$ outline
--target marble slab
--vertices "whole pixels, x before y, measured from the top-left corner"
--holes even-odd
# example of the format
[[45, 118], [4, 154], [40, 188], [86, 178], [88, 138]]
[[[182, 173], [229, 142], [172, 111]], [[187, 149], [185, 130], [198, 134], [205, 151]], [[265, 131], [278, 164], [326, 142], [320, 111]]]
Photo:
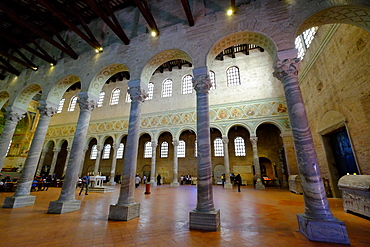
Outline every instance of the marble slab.
[[130, 203], [132, 204], [118, 205], [112, 205], [110, 206], [109, 215], [108, 219], [112, 220], [127, 221], [140, 216], [140, 204], [138, 203]]
[[190, 229], [194, 229], [212, 231], [218, 231], [220, 226], [220, 210], [211, 211], [205, 212], [200, 212], [193, 210], [195, 211], [190, 212], [190, 220], [189, 227]]
[[47, 213], [54, 214], [61, 214], [76, 211], [80, 209], [81, 200], [71, 200], [69, 201], [54, 201], [50, 202], [49, 206], [48, 211]]
[[30, 206], [34, 205], [34, 204], [36, 197], [34, 196], [29, 195], [27, 196], [16, 196], [6, 197], [4, 203], [3, 208], [16, 208]]

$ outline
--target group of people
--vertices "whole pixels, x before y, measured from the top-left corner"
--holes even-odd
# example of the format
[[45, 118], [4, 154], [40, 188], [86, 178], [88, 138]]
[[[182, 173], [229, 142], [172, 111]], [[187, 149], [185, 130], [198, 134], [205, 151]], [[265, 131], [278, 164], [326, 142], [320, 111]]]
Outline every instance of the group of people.
[[36, 191], [36, 187], [37, 189], [37, 191], [47, 191], [52, 184], [53, 180], [52, 175], [48, 175], [44, 177], [40, 176], [36, 176], [32, 182], [31, 191]]
[[189, 173], [188, 175], [181, 175], [180, 180], [180, 184], [183, 185], [187, 185], [185, 184], [192, 185], [192, 177]]
[[[239, 173], [235, 176], [232, 172], [230, 175], [230, 179], [231, 183], [234, 183], [238, 188], [238, 192], [241, 192], [240, 187], [242, 184], [242, 178], [240, 174]], [[221, 175], [222, 185], [223, 186], [224, 186], [226, 181], [226, 176], [227, 175], [223, 174]]]

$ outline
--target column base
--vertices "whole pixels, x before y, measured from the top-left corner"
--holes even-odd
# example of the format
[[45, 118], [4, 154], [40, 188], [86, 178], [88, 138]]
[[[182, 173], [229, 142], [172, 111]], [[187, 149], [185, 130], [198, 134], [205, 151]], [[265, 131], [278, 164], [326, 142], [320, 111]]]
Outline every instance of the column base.
[[116, 185], [116, 182], [112, 181], [110, 181], [106, 184], [112, 186]]
[[110, 208], [109, 215], [108, 219], [112, 220], [127, 221], [140, 216], [140, 204], [138, 203], [132, 203], [130, 204], [126, 204], [121, 206], [119, 205], [110, 205]]
[[225, 183], [224, 186], [225, 189], [233, 189], [233, 185], [230, 183]]
[[69, 201], [54, 201], [50, 202], [49, 206], [48, 211], [47, 213], [54, 214], [62, 214], [71, 212], [79, 210], [80, 208], [81, 201], [79, 200], [71, 200]]
[[255, 187], [256, 190], [265, 190], [265, 187], [261, 181], [257, 181]]
[[179, 187], [180, 184], [177, 182], [172, 182], [170, 186], [173, 187]]
[[347, 244], [349, 245], [350, 243], [347, 231], [344, 222], [338, 220], [330, 221], [326, 221], [317, 219], [313, 219], [309, 218], [303, 214], [297, 214], [298, 223], [300, 232], [307, 238], [311, 241], [327, 242], [332, 243]]
[[154, 182], [150, 181], [149, 184], [151, 184], [153, 186], [157, 186], [157, 182]]
[[190, 229], [194, 229], [212, 231], [218, 231], [220, 226], [220, 210], [211, 211], [207, 212], [199, 212], [195, 210], [191, 212], [190, 213], [190, 218], [189, 227]]
[[16, 196], [6, 197], [4, 203], [3, 208], [16, 208], [30, 206], [34, 205], [34, 204], [36, 197], [37, 196], [28, 195], [26, 196]]

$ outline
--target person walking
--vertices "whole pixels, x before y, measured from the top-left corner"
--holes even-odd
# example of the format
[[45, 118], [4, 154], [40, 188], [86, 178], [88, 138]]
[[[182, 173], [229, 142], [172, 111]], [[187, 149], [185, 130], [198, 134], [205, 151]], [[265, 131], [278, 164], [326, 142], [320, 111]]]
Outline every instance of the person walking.
[[162, 178], [160, 174], [158, 174], [157, 179], [157, 185], [161, 185], [161, 178]]
[[241, 192], [240, 187], [242, 183], [242, 179], [239, 173], [235, 176], [235, 180], [234, 180], [236, 185], [238, 186], [238, 192]]
[[79, 193], [80, 196], [83, 191], [84, 187], [86, 188], [85, 191], [85, 195], [88, 195], [88, 188], [90, 181], [90, 173], [87, 173], [84, 177], [83, 175], [81, 189]]
[[141, 179], [139, 175], [137, 174], [135, 178], [135, 188], [137, 189], [138, 188], [141, 181]]

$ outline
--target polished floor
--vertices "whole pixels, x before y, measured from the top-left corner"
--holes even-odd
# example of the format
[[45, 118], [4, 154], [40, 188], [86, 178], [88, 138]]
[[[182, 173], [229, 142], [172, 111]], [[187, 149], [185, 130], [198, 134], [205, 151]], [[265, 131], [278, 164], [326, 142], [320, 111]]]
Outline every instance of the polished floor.
[[[141, 185], [135, 192], [135, 201], [141, 204], [141, 216], [128, 222], [107, 220], [109, 211], [109, 205], [117, 203], [120, 187], [116, 184], [114, 192], [106, 193], [91, 193], [79, 196], [76, 189], [76, 198], [81, 199], [81, 209], [75, 212], [59, 215], [46, 213], [50, 201], [58, 200], [61, 188], [51, 188], [47, 191], [32, 192], [31, 194], [37, 196], [35, 205], [23, 208], [11, 209], [0, 208], [0, 246], [9, 246], [13, 247], [24, 246], [147, 246], [155, 247], [170, 246], [180, 247], [185, 246], [204, 246], [208, 247], [219, 246], [250, 246], [295, 247], [316, 246], [321, 247], [346, 245], [312, 242], [308, 241], [298, 230], [296, 214], [304, 211], [303, 197], [284, 190], [270, 188], [263, 191], [257, 191], [250, 187], [243, 187], [239, 194], [236, 189], [230, 190], [223, 189], [222, 186], [213, 186], [215, 208], [220, 209], [221, 215], [221, 226], [219, 232], [209, 232], [193, 230], [189, 230], [189, 212], [196, 207], [196, 186], [181, 186], [177, 188], [172, 188], [167, 185], [152, 187], [150, 196], [144, 194], [145, 186]], [[370, 221], [344, 212], [341, 199], [328, 199], [334, 216], [345, 222], [352, 246], [370, 246]], [[0, 203], [8, 196], [13, 194], [1, 192]]]

